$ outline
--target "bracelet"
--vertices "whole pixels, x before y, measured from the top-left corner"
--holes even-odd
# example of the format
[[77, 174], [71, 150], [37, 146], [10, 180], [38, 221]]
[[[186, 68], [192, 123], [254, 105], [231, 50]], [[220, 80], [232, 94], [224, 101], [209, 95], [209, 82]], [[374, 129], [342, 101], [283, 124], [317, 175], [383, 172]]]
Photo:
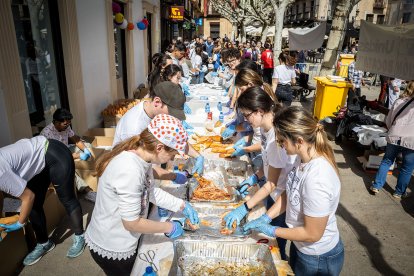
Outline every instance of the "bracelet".
[[250, 212], [250, 211], [253, 209], [249, 208], [248, 209], [247, 202], [244, 202], [244, 207], [245, 205], [246, 210]]

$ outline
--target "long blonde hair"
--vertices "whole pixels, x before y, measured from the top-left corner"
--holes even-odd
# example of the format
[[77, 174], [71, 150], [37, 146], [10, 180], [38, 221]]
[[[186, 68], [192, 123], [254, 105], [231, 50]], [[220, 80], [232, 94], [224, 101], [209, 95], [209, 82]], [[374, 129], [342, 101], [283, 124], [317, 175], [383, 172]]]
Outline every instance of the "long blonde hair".
[[254, 70], [248, 69], [241, 69], [238, 73], [235, 78], [235, 85], [239, 87], [251, 84], [250, 85], [262, 87], [262, 88], [272, 99], [274, 102], [276, 99], [276, 97], [271, 86], [263, 81], [262, 77], [256, 72]]
[[412, 79], [407, 85], [405, 90], [404, 91], [400, 96], [400, 98], [411, 97], [413, 97], [414, 95], [414, 82]]
[[293, 106], [275, 110], [275, 114], [273, 123], [275, 128], [276, 133], [282, 137], [290, 140], [294, 142], [301, 136], [305, 142], [315, 147], [316, 153], [326, 158], [338, 174], [339, 173], [332, 148], [322, 125], [308, 112], [301, 107]]
[[[135, 149], [141, 148], [147, 151], [155, 151], [157, 145], [162, 143], [155, 138], [153, 134], [148, 131], [146, 128], [140, 135], [137, 135], [130, 138], [117, 144], [112, 150], [104, 154], [99, 157], [96, 163], [96, 173], [99, 178], [104, 172], [107, 166], [112, 159], [124, 151], [133, 150], [137, 150]], [[164, 145], [165, 150], [169, 152], [177, 151], [176, 150]]]

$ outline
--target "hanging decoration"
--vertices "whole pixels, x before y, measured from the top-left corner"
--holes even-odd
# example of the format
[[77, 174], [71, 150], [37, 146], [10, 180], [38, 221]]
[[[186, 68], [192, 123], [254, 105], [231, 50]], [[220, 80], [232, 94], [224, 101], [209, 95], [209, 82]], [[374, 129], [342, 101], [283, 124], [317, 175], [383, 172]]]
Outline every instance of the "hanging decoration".
[[116, 13], [115, 16], [115, 23], [119, 24], [119, 25], [123, 24], [124, 19], [124, 15], [121, 13]]
[[133, 23], [129, 22], [127, 26], [127, 29], [131, 31], [132, 30], [135, 28]]
[[122, 23], [119, 27], [121, 29], [126, 29], [128, 25], [128, 22], [125, 18]]
[[146, 17], [145, 17], [140, 21], [136, 23], [138, 24], [136, 24], [138, 29], [140, 30], [144, 30], [148, 28], [149, 24], [149, 23]]
[[112, 4], [112, 9], [114, 14], [120, 13], [121, 11], [121, 7], [118, 3], [114, 2]]

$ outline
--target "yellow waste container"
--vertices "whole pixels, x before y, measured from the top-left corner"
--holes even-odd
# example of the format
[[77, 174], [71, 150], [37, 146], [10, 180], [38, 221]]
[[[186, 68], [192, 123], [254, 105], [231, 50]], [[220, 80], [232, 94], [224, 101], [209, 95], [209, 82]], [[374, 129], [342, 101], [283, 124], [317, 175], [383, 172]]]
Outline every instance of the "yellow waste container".
[[332, 81], [325, 77], [315, 77], [316, 82], [317, 80], [315, 102], [313, 115], [319, 120], [323, 119], [329, 116], [333, 116], [333, 113], [340, 109], [345, 103], [347, 96], [348, 89], [352, 87], [351, 83], [344, 81]]
[[347, 78], [348, 76], [348, 65], [355, 61], [354, 56], [354, 54], [340, 54], [339, 60], [338, 63], [337, 74], [335, 75]]

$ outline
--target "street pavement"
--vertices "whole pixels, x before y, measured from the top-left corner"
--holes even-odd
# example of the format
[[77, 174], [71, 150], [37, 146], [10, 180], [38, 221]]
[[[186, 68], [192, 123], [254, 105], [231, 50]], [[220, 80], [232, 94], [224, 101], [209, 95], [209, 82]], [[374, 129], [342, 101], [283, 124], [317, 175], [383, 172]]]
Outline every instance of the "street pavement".
[[[396, 182], [396, 175], [389, 175], [383, 190], [375, 196], [369, 192], [369, 187], [375, 175], [364, 171], [361, 165], [357, 160], [357, 156], [362, 156], [364, 149], [352, 141], [344, 141], [339, 144], [332, 143], [336, 159], [340, 172], [342, 186], [341, 191], [341, 198], [337, 212], [338, 225], [345, 248], [345, 262], [341, 275], [412, 275], [414, 270], [414, 263], [412, 259], [414, 255], [414, 196], [405, 199], [399, 200], [392, 197]], [[21, 275], [87, 275], [91, 276], [104, 274], [95, 263], [87, 249], [81, 256], [73, 260], [66, 257], [66, 252], [71, 243], [71, 233], [68, 229], [69, 222], [67, 216], [53, 235], [53, 240], [58, 243], [55, 249], [42, 258], [37, 264], [25, 268], [21, 271]], [[374, 99], [379, 95], [379, 87], [362, 88], [362, 94], [367, 96], [367, 100]], [[85, 225], [90, 216], [94, 205], [81, 199], [84, 214]], [[309, 97], [306, 103], [293, 103], [296, 105], [300, 104], [309, 109], [313, 98]], [[413, 178], [409, 187], [409, 191], [413, 191]]]

